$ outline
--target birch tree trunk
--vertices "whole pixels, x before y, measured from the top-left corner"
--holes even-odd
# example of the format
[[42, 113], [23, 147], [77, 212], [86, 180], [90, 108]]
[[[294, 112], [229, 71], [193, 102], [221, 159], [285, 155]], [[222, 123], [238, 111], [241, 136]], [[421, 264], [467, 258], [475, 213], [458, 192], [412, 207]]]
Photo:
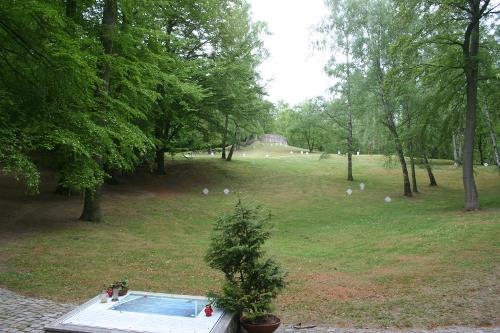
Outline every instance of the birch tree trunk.
[[223, 137], [223, 141], [221, 146], [222, 152], [221, 158], [224, 159], [226, 159], [226, 147], [227, 141], [228, 123], [228, 119], [229, 115], [227, 114], [225, 115], [224, 128]]
[[491, 117], [488, 108], [488, 106], [485, 99], [484, 107], [483, 108], [490, 133], [491, 140], [494, 154], [495, 160], [496, 163], [498, 168], [500, 168], [500, 156], [498, 150], [497, 142], [496, 139], [496, 135]]
[[430, 184], [428, 185], [433, 186], [437, 186], [437, 183], [433, 173], [429, 162], [427, 157], [427, 153], [424, 149], [423, 156], [423, 161], [428, 174]]

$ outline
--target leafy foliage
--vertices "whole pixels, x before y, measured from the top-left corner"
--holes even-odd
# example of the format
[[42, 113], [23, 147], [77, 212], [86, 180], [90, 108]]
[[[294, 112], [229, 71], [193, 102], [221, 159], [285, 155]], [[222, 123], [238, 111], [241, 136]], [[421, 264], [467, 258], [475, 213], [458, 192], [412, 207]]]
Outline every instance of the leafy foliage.
[[0, 3], [0, 169], [25, 181], [30, 192], [36, 192], [40, 181], [39, 170], [44, 159], [58, 175], [59, 184], [72, 190], [82, 192], [98, 207], [98, 191], [104, 180], [114, 172], [133, 171], [139, 164], [152, 161], [155, 152], [157, 157], [186, 145], [214, 145], [224, 131], [219, 124], [224, 115], [229, 115], [249, 132], [259, 131], [258, 118], [265, 118], [266, 109], [256, 69], [265, 54], [259, 37], [264, 28], [262, 24], [251, 22], [247, 2], [238, 0], [205, 0], [201, 1], [155, 0], [145, 2], [136, 0], [84, 0], [46, 1], [36, 0], [20, 1], [8, 0]]

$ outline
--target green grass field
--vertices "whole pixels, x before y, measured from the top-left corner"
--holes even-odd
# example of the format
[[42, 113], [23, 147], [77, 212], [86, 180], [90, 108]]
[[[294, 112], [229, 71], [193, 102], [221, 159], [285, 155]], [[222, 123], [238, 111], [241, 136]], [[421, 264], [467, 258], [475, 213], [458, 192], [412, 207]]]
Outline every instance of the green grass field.
[[[402, 184], [399, 165], [387, 165], [383, 156], [354, 156], [354, 182], [346, 181], [346, 157], [334, 155], [321, 161], [318, 154], [301, 155], [297, 150], [291, 156], [289, 147], [255, 145], [238, 152], [232, 162], [227, 163], [216, 157], [196, 156], [190, 160], [179, 157], [167, 163], [167, 176], [154, 176], [143, 171], [123, 179], [122, 184], [106, 187], [103, 204], [106, 222], [100, 225], [77, 222], [81, 207], [81, 197], [64, 198], [51, 194], [49, 185], [38, 198], [22, 197], [22, 188], [3, 176], [5, 193], [0, 202], [0, 285], [28, 294], [64, 301], [82, 302], [96, 294], [102, 286], [125, 275], [129, 277], [132, 289], [185, 294], [205, 294], [209, 289], [218, 288], [222, 277], [207, 267], [203, 260], [214, 219], [220, 214], [232, 208], [239, 195], [245, 202], [261, 204], [273, 214], [274, 234], [267, 246], [268, 252], [282, 262], [288, 272], [289, 287], [276, 302], [276, 311], [288, 325], [294, 323], [364, 327], [428, 327], [454, 325], [486, 326], [500, 324], [500, 176], [494, 167], [477, 167], [476, 177], [482, 209], [476, 212], [462, 212], [463, 194], [461, 169], [454, 168], [449, 161], [436, 161], [434, 168], [439, 187], [429, 187], [424, 169], [418, 169], [420, 192], [410, 199], [402, 197]], [[206, 187], [211, 191], [206, 197], [200, 192]], [[392, 197], [392, 203], [384, 203], [384, 196]], [[367, 184], [364, 191], [359, 190], [359, 182]], [[348, 187], [353, 189], [352, 197], [345, 194]], [[229, 195], [222, 194], [225, 188], [232, 190]]]

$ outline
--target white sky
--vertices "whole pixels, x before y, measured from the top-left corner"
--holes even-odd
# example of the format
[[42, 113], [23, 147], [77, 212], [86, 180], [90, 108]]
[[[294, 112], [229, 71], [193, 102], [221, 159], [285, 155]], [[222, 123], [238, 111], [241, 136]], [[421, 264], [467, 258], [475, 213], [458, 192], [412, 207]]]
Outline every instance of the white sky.
[[270, 52], [269, 58], [261, 65], [260, 70], [263, 80], [267, 82], [266, 89], [269, 95], [268, 99], [273, 102], [282, 100], [292, 105], [296, 104], [308, 98], [322, 95], [326, 95], [330, 80], [324, 72], [323, 67], [328, 59], [325, 53], [313, 49], [312, 44], [313, 37], [311, 33], [313, 25], [319, 24], [326, 10], [322, 0], [247, 0], [251, 4], [254, 21], [266, 21], [271, 35], [264, 37], [265, 48]]

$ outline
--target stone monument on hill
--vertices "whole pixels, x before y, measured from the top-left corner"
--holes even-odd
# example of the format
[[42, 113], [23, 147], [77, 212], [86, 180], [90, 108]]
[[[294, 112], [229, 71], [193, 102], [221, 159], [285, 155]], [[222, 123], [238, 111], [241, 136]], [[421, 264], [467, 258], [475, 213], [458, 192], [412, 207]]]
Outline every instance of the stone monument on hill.
[[258, 137], [253, 137], [248, 140], [247, 140], [246, 144], [252, 144], [256, 142], [269, 143], [275, 144], [288, 145], [287, 140], [284, 136], [276, 134], [265, 134]]

